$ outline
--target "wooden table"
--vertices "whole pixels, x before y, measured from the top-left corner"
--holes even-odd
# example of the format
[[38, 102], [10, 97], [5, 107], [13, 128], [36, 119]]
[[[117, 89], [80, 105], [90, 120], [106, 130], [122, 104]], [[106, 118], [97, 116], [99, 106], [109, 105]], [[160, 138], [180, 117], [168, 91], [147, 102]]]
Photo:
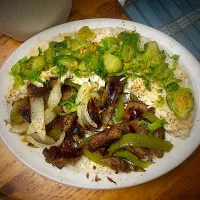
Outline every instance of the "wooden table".
[[[103, 191], [94, 190], [78, 189], [55, 183], [42, 177], [29, 169], [21, 163], [15, 159], [13, 155], [9, 152], [0, 139], [0, 196], [4, 199], [20, 199], [33, 200], [54, 199], [52, 200], [61, 199], [75, 199], [80, 200], [87, 199], [113, 200], [117, 199], [130, 200], [135, 199], [139, 200], [152, 199], [162, 200], [169, 199], [191, 200], [200, 199], [200, 147], [181, 165], [169, 173], [155, 180], [139, 186], [124, 189]], [[73, 0], [73, 8], [68, 21], [90, 18], [111, 18], [128, 19], [121, 8], [115, 0]], [[22, 44], [0, 33], [0, 66], [2, 66], [4, 62], [15, 49]]]

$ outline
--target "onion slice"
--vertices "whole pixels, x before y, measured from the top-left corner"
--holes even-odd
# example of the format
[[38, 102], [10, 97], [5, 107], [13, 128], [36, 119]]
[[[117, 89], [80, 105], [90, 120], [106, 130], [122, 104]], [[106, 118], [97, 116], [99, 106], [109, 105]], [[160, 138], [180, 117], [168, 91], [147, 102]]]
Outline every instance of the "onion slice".
[[45, 125], [44, 108], [44, 104], [43, 97], [38, 97], [36, 98], [32, 97], [30, 98], [31, 114], [31, 118], [32, 124], [36, 130], [36, 131], [42, 139], [45, 139], [46, 134]]
[[58, 104], [60, 101], [62, 97], [61, 88], [61, 83], [60, 78], [58, 78], [56, 83], [50, 93], [48, 100], [48, 106], [49, 108], [53, 108], [58, 105]]
[[14, 125], [8, 130], [11, 132], [17, 134], [22, 134], [26, 132], [29, 126], [29, 124], [27, 123], [23, 123], [19, 125]]
[[91, 118], [88, 111], [88, 106], [89, 98], [85, 99], [82, 105], [82, 113], [84, 117], [87, 122], [87, 123], [96, 128], [97, 128], [97, 125]]
[[31, 123], [28, 128], [27, 132], [26, 133], [27, 135], [31, 135], [36, 132], [36, 130], [32, 123]]
[[63, 133], [62, 131], [59, 139], [56, 143], [54, 139], [48, 136], [46, 136], [44, 140], [40, 138], [40, 136], [36, 133], [35, 133], [30, 136], [28, 136], [26, 137], [28, 141], [37, 147], [42, 149], [46, 148], [50, 148], [52, 146], [59, 146], [63, 141], [65, 137], [65, 131], [63, 131]]
[[44, 113], [45, 117], [45, 125], [47, 125], [49, 123], [57, 116], [53, 109], [54, 108], [47, 108]]
[[91, 82], [93, 83], [83, 83], [78, 92], [77, 99], [76, 98], [77, 110], [78, 120], [80, 124], [84, 127], [86, 126], [84, 125], [90, 125], [96, 128], [97, 128], [97, 124], [92, 120], [88, 112], [88, 108], [87, 108], [89, 100], [94, 97], [98, 99], [101, 99], [96, 91], [98, 90], [98, 85], [99, 84]]

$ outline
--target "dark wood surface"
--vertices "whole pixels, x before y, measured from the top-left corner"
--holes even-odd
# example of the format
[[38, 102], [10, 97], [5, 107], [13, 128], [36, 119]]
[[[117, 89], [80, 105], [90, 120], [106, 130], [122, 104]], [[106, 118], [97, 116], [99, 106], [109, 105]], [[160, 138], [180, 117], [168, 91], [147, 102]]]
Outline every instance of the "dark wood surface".
[[[29, 169], [17, 160], [15, 158], [7, 149], [0, 139], [0, 196], [4, 199], [13, 199], [36, 200], [51, 199], [55, 200], [59, 199], [80, 200], [86, 199], [113, 200], [130, 200], [134, 199], [141, 200], [151, 199], [162, 200], [168, 199], [171, 200], [196, 200], [200, 199], [200, 147], [183, 163], [178, 167], [167, 174], [157, 179], [147, 183], [134, 187], [116, 190], [101, 191], [97, 190], [90, 190], [74, 188], [59, 184], [42, 177]], [[119, 5], [115, 0], [73, 0], [73, 7], [68, 21], [72, 21], [91, 18], [111, 18], [128, 19]], [[14, 50], [22, 44], [0, 33], [0, 66], [2, 66], [5, 61]]]

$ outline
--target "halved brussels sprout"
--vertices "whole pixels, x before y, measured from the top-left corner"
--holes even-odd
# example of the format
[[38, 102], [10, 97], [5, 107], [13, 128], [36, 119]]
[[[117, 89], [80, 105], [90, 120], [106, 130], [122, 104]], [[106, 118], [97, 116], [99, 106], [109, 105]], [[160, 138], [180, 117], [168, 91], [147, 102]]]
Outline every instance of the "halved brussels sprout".
[[121, 61], [120, 58], [111, 54], [104, 54], [103, 59], [105, 67], [105, 69], [106, 69], [108, 73], [112, 74], [118, 72], [120, 72], [121, 71], [123, 66]]
[[88, 26], [83, 26], [78, 32], [78, 36], [79, 38], [84, 40], [87, 39], [94, 39], [95, 37], [95, 33], [90, 30]]
[[168, 92], [166, 98], [169, 108], [173, 111], [177, 118], [183, 119], [187, 119], [192, 111], [194, 106], [194, 99], [192, 94], [189, 88], [181, 88], [181, 87], [177, 90]]
[[151, 66], [153, 67], [157, 67], [158, 66], [164, 61], [166, 56], [165, 56], [164, 52], [162, 52], [160, 51], [158, 46], [156, 42], [155, 41], [151, 41], [147, 43], [146, 43], [144, 47], [145, 48], [144, 57], [145, 58], [147, 58], [148, 62], [149, 60]]

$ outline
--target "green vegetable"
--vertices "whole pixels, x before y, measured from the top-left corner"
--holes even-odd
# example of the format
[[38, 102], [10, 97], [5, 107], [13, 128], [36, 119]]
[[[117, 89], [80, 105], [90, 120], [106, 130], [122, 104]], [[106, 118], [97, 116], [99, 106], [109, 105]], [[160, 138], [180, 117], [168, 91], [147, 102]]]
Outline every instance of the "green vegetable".
[[154, 122], [155, 122], [160, 119], [158, 118], [152, 113], [148, 112], [144, 112], [142, 115], [142, 117], [146, 118], [148, 120], [153, 123]]
[[[90, 71], [92, 70], [93, 72], [94, 68], [98, 65], [98, 56], [94, 54], [90, 54], [86, 56], [85, 56], [83, 60], [84, 62], [83, 70], [82, 68], [81, 71]], [[80, 70], [80, 65], [79, 68]]]
[[126, 160], [130, 162], [134, 165], [142, 168], [146, 168], [150, 166], [152, 163], [153, 165], [153, 162], [143, 161], [139, 160], [138, 157], [128, 151], [116, 151], [114, 154], [115, 157], [118, 157]]
[[119, 96], [117, 103], [115, 105], [115, 112], [113, 117], [115, 124], [117, 124], [121, 121], [123, 120], [125, 112], [124, 110], [124, 106], [122, 96]]
[[65, 102], [65, 105], [63, 107], [64, 112], [67, 114], [74, 112], [78, 111], [77, 110], [77, 105], [75, 103], [69, 102]]
[[75, 101], [77, 97], [77, 93], [74, 94], [68, 99], [60, 102], [59, 105], [60, 106], [62, 106], [65, 113], [67, 114], [77, 111], [77, 104], [76, 106]]
[[171, 91], [176, 90], [180, 87], [179, 86], [177, 83], [173, 82], [169, 84], [165, 87], [166, 92], [167, 91]]
[[163, 106], [165, 102], [164, 98], [160, 95], [159, 95], [157, 100], [155, 101], [155, 105], [158, 107], [162, 107]]
[[76, 38], [75, 39], [71, 39], [70, 41], [71, 47], [70, 49], [73, 51], [82, 49], [87, 48], [89, 43], [87, 41]]
[[119, 46], [115, 44], [113, 44], [109, 49], [107, 52], [107, 53], [112, 54], [113, 54], [117, 51], [119, 50]]
[[163, 87], [167, 86], [166, 87], [170, 84], [178, 81], [175, 77], [172, 69], [168, 67], [168, 64], [164, 63], [160, 65], [153, 70], [152, 78], [159, 86]]
[[94, 39], [95, 37], [95, 33], [90, 30], [88, 26], [83, 26], [78, 32], [78, 37], [83, 40], [90, 39]]
[[55, 59], [56, 64], [59, 66], [61, 66], [61, 65], [66, 67], [67, 69], [76, 70], [78, 67], [78, 61], [74, 58], [71, 56], [66, 55], [62, 56], [57, 56]]
[[47, 135], [55, 140], [56, 140], [60, 137], [61, 131], [61, 127], [60, 126], [56, 126], [56, 127], [52, 129], [52, 130], [47, 133]]
[[41, 47], [38, 47], [38, 56], [42, 56], [43, 55], [43, 51], [42, 51]]
[[51, 45], [46, 51], [45, 49], [44, 56], [44, 57], [47, 63], [52, 64], [54, 63], [54, 59], [56, 54], [55, 49], [53, 45]]
[[41, 71], [44, 67], [45, 67], [46, 63], [43, 57], [41, 56], [36, 56], [34, 57], [30, 57], [25, 63], [24, 62], [22, 66], [21, 71], [24, 76], [28, 76], [35, 72]]
[[180, 88], [174, 91], [169, 91], [167, 94], [166, 98], [169, 108], [173, 111], [176, 116], [177, 117], [181, 119], [186, 119], [188, 118], [190, 114], [193, 109], [194, 105], [194, 99], [192, 94], [189, 88], [184, 88], [180, 87]]
[[19, 125], [19, 124], [23, 123], [23, 117], [19, 114], [19, 110], [21, 106], [25, 104], [27, 99], [22, 99], [15, 101], [12, 107], [10, 114], [10, 122], [11, 126], [15, 125]]
[[159, 128], [163, 127], [166, 122], [164, 119], [159, 120], [161, 119], [157, 120], [151, 124], [148, 125], [148, 127], [151, 133], [152, 133]]
[[108, 76], [108, 74], [107, 70], [106, 70], [104, 65], [103, 58], [98, 58], [98, 62], [97, 65], [94, 66], [94, 72], [99, 76], [104, 79], [104, 78]]
[[115, 56], [111, 54], [104, 54], [103, 59], [105, 67], [105, 68], [109, 74], [113, 74], [114, 73], [119, 72], [121, 71], [123, 66], [122, 67], [122, 63], [119, 57]]
[[180, 55], [178, 55], [174, 54], [171, 58], [175, 61], [177, 62], [179, 59]]
[[144, 127], [150, 131], [149, 134], [151, 134], [156, 130], [159, 128], [163, 127], [163, 125], [167, 122], [163, 119], [161, 120], [159, 119], [157, 120], [151, 124], [143, 120], [139, 121], [138, 125], [139, 124], [140, 125], [144, 125]]
[[125, 44], [121, 46], [121, 57], [124, 62], [128, 62], [134, 57], [135, 53], [135, 51], [133, 47], [129, 44]]
[[88, 137], [84, 138], [78, 139], [78, 142], [88, 142], [92, 140], [92, 138], [91, 137]]
[[103, 41], [101, 41], [106, 51], [110, 49], [113, 45], [119, 45], [119, 40], [117, 38], [113, 37], [107, 37], [103, 39], [101, 40]]
[[43, 57], [41, 56], [33, 56], [28, 59], [25, 57], [17, 62], [11, 69], [11, 70], [10, 74], [14, 76], [14, 88], [16, 88], [23, 84], [24, 82], [24, 80], [29, 80], [32, 82], [39, 80], [39, 75], [46, 65], [46, 63]]
[[62, 76], [63, 75], [67, 72], [67, 70], [65, 66], [63, 65], [59, 65], [61, 66], [58, 66], [51, 70], [51, 73], [54, 74], [58, 74]]
[[76, 84], [69, 80], [65, 80], [65, 84], [75, 88], [78, 90], [80, 87], [80, 85]]
[[95, 152], [91, 152], [85, 149], [83, 151], [83, 155], [87, 158], [93, 162], [98, 164], [102, 166], [104, 166], [103, 162], [101, 161], [103, 158], [104, 157], [100, 154]]
[[156, 149], [169, 152], [172, 149], [173, 145], [171, 143], [155, 137], [143, 134], [134, 134], [130, 133], [124, 135], [116, 142], [111, 145], [108, 150], [110, 156], [118, 149], [130, 146], [139, 147], [144, 147]]
[[133, 47], [136, 52], [138, 51], [138, 45], [140, 37], [140, 35], [138, 33], [134, 32], [129, 32], [123, 31], [125, 32], [121, 32], [118, 36], [118, 39], [124, 43], [122, 44], [129, 44]]
[[135, 96], [132, 92], [130, 95], [130, 99], [135, 102], [140, 102], [136, 95]]
[[149, 41], [151, 42], [147, 42], [144, 46], [144, 48], [145, 50], [143, 54], [145, 60], [146, 58], [150, 64], [150, 66], [154, 68], [158, 66], [163, 62], [165, 61], [165, 57], [166, 57], [164, 53], [160, 51], [158, 46], [156, 42], [154, 41]]

